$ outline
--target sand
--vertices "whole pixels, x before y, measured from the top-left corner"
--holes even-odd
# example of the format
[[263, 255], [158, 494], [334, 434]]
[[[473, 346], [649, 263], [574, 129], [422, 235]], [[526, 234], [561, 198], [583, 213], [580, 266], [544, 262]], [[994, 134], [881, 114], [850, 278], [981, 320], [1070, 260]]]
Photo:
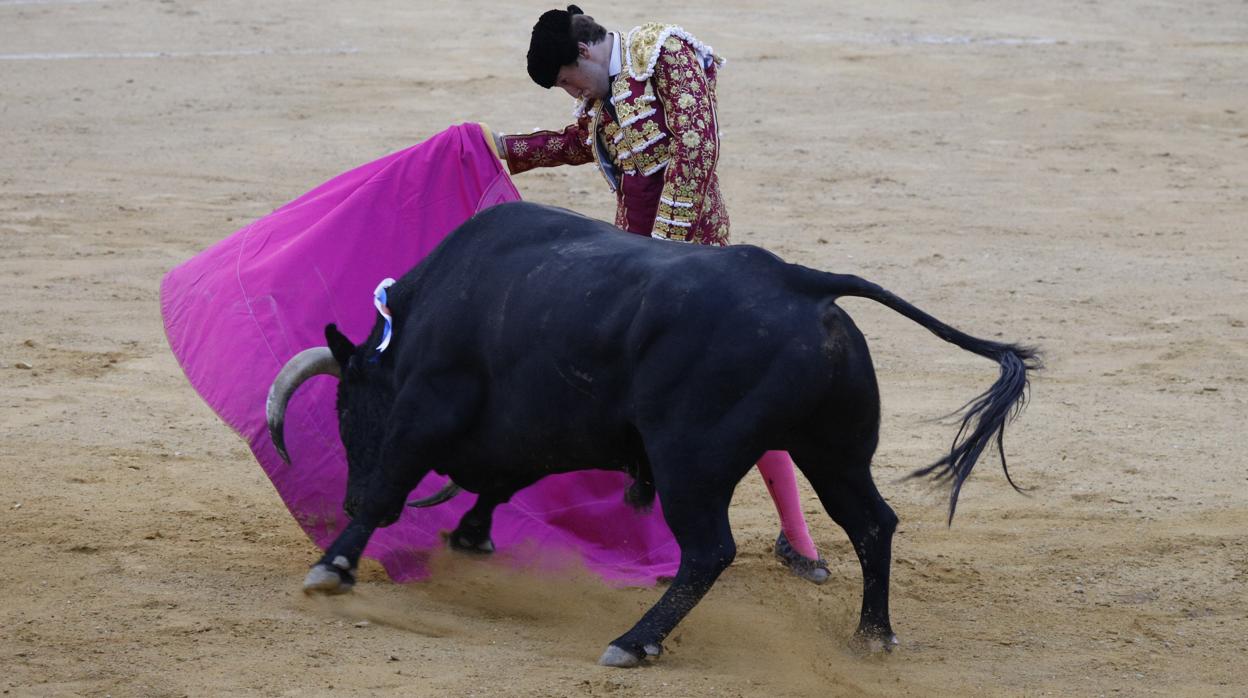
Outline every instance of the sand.
[[[6, 563], [0, 584], [0, 686], [7, 695], [452, 695], [456, 696], [1243, 695], [1248, 689], [1248, 463], [1244, 430], [1248, 392], [1248, 15], [1242, 2], [881, 2], [842, 6], [804, 0], [763, 8], [739, 1], [585, 7], [612, 28], [657, 18], [678, 22], [729, 59], [720, 81], [721, 175], [738, 242], [764, 245], [795, 263], [869, 277], [972, 335], [1041, 344], [1049, 368], [1033, 382], [1031, 405], [1006, 436], [1012, 474], [1030, 493], [1014, 494], [994, 460], [982, 460], [964, 491], [953, 528], [945, 527], [945, 491], [901, 477], [938, 456], [955, 431], [937, 420], [991, 383], [996, 370], [870, 301], [844, 301], [872, 343], [883, 391], [884, 424], [875, 477], [902, 520], [894, 547], [893, 620], [903, 645], [891, 656], [860, 658], [845, 649], [860, 603], [860, 571], [844, 536], [803, 489], [814, 535], [834, 573], [822, 588], [792, 578], [769, 557], [777, 522], [756, 474], [741, 483], [732, 512], [740, 556], [648, 668], [615, 671], [594, 665], [605, 644], [633, 623], [662, 590], [608, 588], [583, 573], [553, 579], [494, 563], [445, 556], [432, 582], [400, 587], [369, 564], [353, 597], [305, 599], [298, 584], [316, 556], [243, 444], [190, 389], [163, 340], [157, 284], [167, 269], [330, 176], [468, 119], [513, 132], [565, 124], [572, 106], [568, 97], [534, 87], [523, 71], [529, 26], [545, 4], [515, 3], [0, 0], [0, 523]], [[592, 168], [566, 168], [517, 176], [524, 197], [609, 218], [614, 202]]]

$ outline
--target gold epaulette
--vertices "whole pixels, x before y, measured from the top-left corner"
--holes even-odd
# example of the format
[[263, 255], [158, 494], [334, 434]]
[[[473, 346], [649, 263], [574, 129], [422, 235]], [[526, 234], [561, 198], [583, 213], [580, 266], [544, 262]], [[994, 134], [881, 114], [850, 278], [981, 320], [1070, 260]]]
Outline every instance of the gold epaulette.
[[663, 46], [670, 38], [675, 37], [688, 43], [705, 63], [708, 58], [718, 63], [722, 61], [714, 53], [712, 48], [698, 41], [695, 37], [676, 25], [656, 23], [648, 23], [636, 27], [629, 31], [623, 44], [625, 53], [624, 62], [631, 77], [636, 80], [647, 80], [651, 77]]

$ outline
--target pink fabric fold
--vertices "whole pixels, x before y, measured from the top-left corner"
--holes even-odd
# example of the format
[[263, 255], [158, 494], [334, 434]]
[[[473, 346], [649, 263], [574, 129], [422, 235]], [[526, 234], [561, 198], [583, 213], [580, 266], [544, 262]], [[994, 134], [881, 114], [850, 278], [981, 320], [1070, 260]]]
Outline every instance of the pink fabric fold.
[[[335, 415], [336, 381], [328, 376], [309, 380], [290, 403], [284, 430], [293, 465], [283, 464], [267, 434], [264, 405], [270, 383], [286, 361], [304, 348], [324, 345], [323, 326], [334, 321], [352, 340], [363, 341], [376, 318], [371, 293], [382, 278], [399, 277], [426, 256], [447, 234], [480, 209], [521, 198], [488, 145], [478, 123], [454, 126], [419, 144], [344, 173], [242, 229], [170, 271], [161, 283], [161, 308], [170, 347], [193, 386], [217, 414], [244, 438], [298, 524], [319, 547], [326, 547], [348, 521], [341, 507], [347, 469]], [[657, 507], [650, 513], [637, 513], [622, 502], [629, 479], [622, 474], [591, 471], [548, 477], [497, 509], [493, 537], [501, 557], [519, 565], [550, 568], [577, 559], [609, 583], [648, 584], [675, 573], [680, 553]], [[431, 553], [443, 546], [439, 532], [452, 529], [476, 497], [465, 494], [435, 509], [406, 509], [398, 523], [376, 532], [364, 554], [379, 561], [396, 582], [426, 577]], [[412, 496], [432, 495], [446, 480], [431, 474]]]

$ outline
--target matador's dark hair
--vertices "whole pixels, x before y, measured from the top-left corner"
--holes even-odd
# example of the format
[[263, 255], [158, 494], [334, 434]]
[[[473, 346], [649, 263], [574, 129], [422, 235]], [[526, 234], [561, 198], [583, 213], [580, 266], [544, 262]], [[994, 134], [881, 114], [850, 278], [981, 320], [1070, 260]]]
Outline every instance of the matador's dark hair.
[[550, 10], [542, 14], [533, 29], [527, 59], [528, 73], [535, 83], [548, 89], [555, 84], [559, 70], [564, 66], [574, 64], [578, 59], [578, 43], [594, 44], [606, 37], [606, 30], [575, 5], [569, 5], [566, 10]]

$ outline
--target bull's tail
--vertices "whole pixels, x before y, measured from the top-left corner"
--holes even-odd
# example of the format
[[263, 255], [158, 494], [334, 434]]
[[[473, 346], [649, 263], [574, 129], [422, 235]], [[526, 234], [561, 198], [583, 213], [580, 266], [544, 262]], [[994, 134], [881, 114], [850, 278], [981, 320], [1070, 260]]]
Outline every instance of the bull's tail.
[[1028, 371], [1041, 369], [1042, 364], [1038, 350], [1034, 347], [990, 341], [970, 336], [944, 323], [876, 284], [855, 276], [832, 274], [803, 268], [811, 281], [815, 281], [822, 292], [838, 297], [845, 296], [867, 298], [882, 304], [921, 325], [940, 338], [963, 349], [995, 361], [1000, 366], [1000, 374], [992, 386], [955, 412], [962, 415], [961, 424], [948, 454], [931, 464], [912, 473], [910, 477], [931, 476], [938, 481], [951, 483], [948, 522], [952, 521], [961, 487], [988, 444], [995, 441], [1007, 480], [1017, 490], [1021, 491], [1010, 477], [1004, 451], [1003, 441], [1005, 425], [1021, 411], [1026, 402], [1029, 383]]

